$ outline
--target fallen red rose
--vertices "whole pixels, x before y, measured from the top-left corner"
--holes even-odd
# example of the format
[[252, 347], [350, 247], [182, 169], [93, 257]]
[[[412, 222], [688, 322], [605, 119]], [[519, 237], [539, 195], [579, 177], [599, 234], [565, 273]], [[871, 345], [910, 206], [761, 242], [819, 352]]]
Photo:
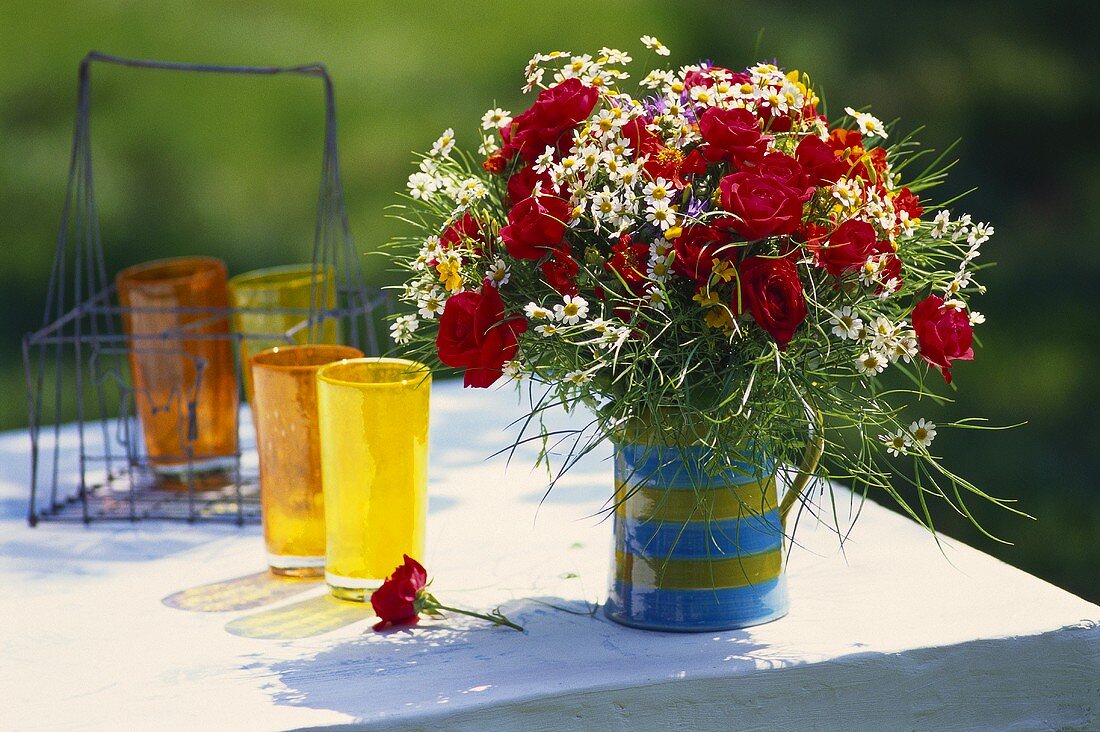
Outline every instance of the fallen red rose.
[[404, 554], [404, 563], [396, 568], [380, 587], [371, 594], [370, 601], [373, 609], [380, 621], [372, 627], [377, 631], [388, 627], [414, 624], [419, 621], [418, 595], [427, 583], [427, 571], [415, 560]]

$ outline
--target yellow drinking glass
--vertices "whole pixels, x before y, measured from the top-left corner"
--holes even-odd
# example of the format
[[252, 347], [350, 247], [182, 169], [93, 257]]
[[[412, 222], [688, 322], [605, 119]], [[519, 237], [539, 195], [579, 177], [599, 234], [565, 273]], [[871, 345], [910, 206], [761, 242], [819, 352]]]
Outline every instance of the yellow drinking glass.
[[366, 358], [331, 364], [318, 370], [317, 379], [322, 475], [327, 533], [325, 577], [335, 597], [362, 602], [403, 560], [404, 553], [418, 559], [423, 556], [427, 493], [429, 399], [431, 380], [430, 371], [424, 364], [400, 359]]
[[297, 576], [321, 576], [324, 570], [326, 541], [317, 408], [316, 372], [323, 366], [336, 361], [362, 357], [363, 353], [355, 348], [339, 345], [278, 346], [257, 354], [251, 360], [255, 400], [252, 404], [260, 471], [261, 514], [269, 567], [275, 574]]
[[300, 264], [261, 269], [235, 276], [229, 280], [230, 302], [234, 309], [233, 328], [241, 336], [240, 355], [244, 380], [246, 401], [251, 404], [253, 400], [253, 382], [249, 366], [251, 355], [276, 346], [314, 343], [335, 344], [339, 338], [336, 318], [328, 318], [311, 326], [309, 319], [311, 311], [330, 310], [335, 307], [334, 272], [330, 267], [316, 272], [311, 264]]

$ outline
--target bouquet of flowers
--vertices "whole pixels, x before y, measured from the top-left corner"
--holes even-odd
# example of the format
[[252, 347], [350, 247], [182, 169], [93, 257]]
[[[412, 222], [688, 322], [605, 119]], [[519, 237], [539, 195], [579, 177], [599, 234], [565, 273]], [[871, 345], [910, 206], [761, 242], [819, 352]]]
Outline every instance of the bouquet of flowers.
[[[744, 460], [746, 445], [762, 446], [779, 464], [797, 465], [814, 442], [822, 454], [815, 473], [890, 493], [913, 517], [932, 525], [924, 497], [935, 494], [969, 515], [964, 499], [968, 492], [1000, 503], [947, 469], [929, 449], [942, 427], [977, 427], [979, 419], [938, 426], [909, 410], [920, 399], [947, 400], [935, 393], [936, 382], [951, 384], [953, 367], [973, 358], [973, 328], [985, 319], [967, 303], [980, 292], [978, 257], [994, 228], [927, 198], [951, 165], [869, 113], [848, 107], [831, 122], [807, 75], [766, 62], [736, 71], [709, 63], [646, 71], [637, 94], [624, 90], [630, 55], [605, 47], [593, 56], [558, 51], [536, 55], [526, 68], [524, 92], [538, 92], [532, 106], [518, 115], [497, 107], [484, 114], [476, 153], [456, 147], [454, 131], [443, 132], [408, 180], [408, 199], [398, 216], [417, 229], [393, 254], [407, 279], [400, 296], [412, 311], [394, 318], [391, 337], [423, 360], [462, 371], [468, 388], [521, 379], [548, 387], [530, 401], [535, 416], [552, 403], [589, 406], [592, 422], [568, 436], [542, 429], [542, 460], [565, 445], [562, 472], [601, 441], [641, 428], [651, 443], [705, 447], [707, 472], [715, 473]], [[908, 506], [892, 483], [899, 478], [915, 483], [921, 506]], [[641, 40], [657, 61], [670, 51], [648, 35]], [[890, 462], [906, 455], [915, 458], [913, 470], [901, 473]], [[883, 374], [902, 375], [884, 387]]]

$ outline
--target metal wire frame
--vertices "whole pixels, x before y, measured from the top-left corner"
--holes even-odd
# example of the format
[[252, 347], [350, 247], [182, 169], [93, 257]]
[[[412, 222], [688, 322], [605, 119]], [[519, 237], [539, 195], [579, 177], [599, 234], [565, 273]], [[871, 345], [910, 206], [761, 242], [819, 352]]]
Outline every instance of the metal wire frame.
[[[185, 462], [185, 490], [169, 490], [159, 487], [144, 452], [127, 358], [130, 352], [170, 338], [241, 340], [255, 338], [293, 342], [304, 328], [312, 342], [329, 321], [335, 321], [346, 342], [370, 353], [379, 353], [375, 319], [390, 308], [388, 297], [366, 288], [348, 226], [339, 166], [334, 88], [326, 68], [320, 64], [285, 67], [227, 66], [127, 59], [92, 51], [81, 61], [78, 77], [78, 99], [67, 187], [41, 328], [23, 338], [32, 471], [27, 521], [33, 526], [42, 520], [77, 521], [163, 519], [252, 523], [259, 521], [258, 489], [249, 421], [237, 413], [238, 448], [220, 488], [200, 490], [189, 446], [178, 457]], [[172, 332], [122, 336], [121, 317], [124, 312], [163, 312], [163, 308], [119, 308], [113, 283], [108, 281], [95, 199], [91, 156], [90, 71], [95, 62], [141, 69], [254, 76], [295, 75], [320, 78], [324, 84], [325, 124], [321, 182], [314, 233], [312, 264], [315, 273], [333, 271], [336, 279], [336, 306], [327, 306], [315, 276], [310, 309], [262, 309], [264, 313], [289, 315], [301, 318], [287, 332], [208, 334], [186, 332], [212, 319], [228, 319], [235, 313], [262, 312], [254, 308], [205, 308], [171, 309], [174, 314], [209, 315]], [[196, 397], [205, 365], [195, 359], [196, 383], [183, 385], [169, 398], [178, 401], [182, 433], [194, 436]], [[62, 402], [69, 396], [75, 400], [76, 451], [65, 449], [71, 432], [62, 429]], [[52, 401], [52, 416], [45, 415]]]

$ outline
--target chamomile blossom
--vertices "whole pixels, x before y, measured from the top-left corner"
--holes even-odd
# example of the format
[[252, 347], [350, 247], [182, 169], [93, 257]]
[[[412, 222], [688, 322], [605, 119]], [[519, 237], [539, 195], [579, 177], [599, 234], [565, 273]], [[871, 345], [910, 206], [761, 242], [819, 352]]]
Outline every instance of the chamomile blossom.
[[866, 136], [878, 136], [884, 139], [888, 138], [884, 124], [879, 119], [868, 113], [858, 112], [851, 107], [845, 107], [845, 113], [853, 117], [861, 133]]
[[592, 375], [590, 372], [578, 370], [567, 372], [563, 377], [563, 381], [571, 385], [576, 386], [584, 385], [592, 380]]
[[441, 314], [444, 308], [446, 299], [445, 295], [436, 288], [422, 295], [417, 302], [419, 315], [426, 320], [430, 320]]
[[416, 172], [409, 176], [407, 184], [410, 196], [414, 199], [419, 200], [429, 200], [439, 188], [439, 181], [434, 175], [423, 172]]
[[501, 258], [497, 258], [490, 267], [486, 275], [492, 285], [498, 289], [509, 282], [510, 278], [510, 269], [505, 261]]
[[397, 317], [390, 327], [391, 338], [397, 343], [403, 345], [411, 341], [413, 332], [418, 328], [419, 322], [415, 315], [402, 315]]
[[881, 435], [879, 439], [886, 445], [888, 453], [894, 456], [904, 456], [912, 445], [912, 441], [909, 434], [904, 429], [899, 429], [895, 433]]
[[529, 302], [524, 308], [524, 311], [527, 318], [533, 320], [550, 320], [553, 316], [552, 310], [543, 307], [533, 302]]
[[655, 225], [664, 232], [677, 223], [677, 218], [675, 210], [671, 208], [667, 200], [657, 200], [647, 206], [646, 213], [646, 221]]
[[871, 376], [875, 376], [884, 371], [888, 363], [887, 357], [872, 349], [862, 354], [856, 359], [855, 363], [857, 371], [861, 374]]
[[661, 56], [670, 56], [670, 51], [663, 43], [653, 36], [647, 35], [643, 35], [640, 39], [641, 43], [648, 49]]
[[891, 362], [895, 362], [900, 359], [906, 363], [911, 363], [914, 358], [916, 358], [919, 348], [918, 342], [913, 331], [904, 331], [889, 341], [885, 346], [887, 356]]
[[829, 322], [833, 326], [832, 333], [841, 338], [854, 340], [858, 338], [863, 328], [863, 322], [859, 315], [849, 306], [844, 306], [832, 313]]
[[937, 435], [937, 427], [934, 423], [922, 418], [910, 424], [909, 430], [913, 443], [927, 449]]
[[971, 326], [982, 324], [986, 322], [986, 316], [978, 311], [969, 311], [969, 322]]
[[510, 125], [512, 121], [511, 112], [500, 108], [494, 108], [487, 111], [482, 117], [482, 128], [485, 130], [498, 130], [503, 127]]
[[514, 360], [510, 360], [503, 363], [501, 367], [504, 376], [515, 381], [520, 381], [527, 375], [523, 370], [523, 365], [520, 361]]
[[554, 315], [555, 319], [567, 325], [574, 325], [587, 317], [589, 308], [588, 303], [583, 297], [578, 296], [564, 295], [563, 302], [554, 306]]
[[950, 212], [946, 209], [939, 211], [933, 220], [931, 229], [929, 233], [932, 238], [937, 239], [942, 238], [947, 231], [950, 224]]
[[558, 333], [558, 327], [552, 323], [547, 323], [538, 326], [533, 330], [543, 337], [548, 338]]
[[449, 128], [433, 143], [431, 153], [434, 156], [445, 158], [449, 156], [455, 144], [454, 130]]

